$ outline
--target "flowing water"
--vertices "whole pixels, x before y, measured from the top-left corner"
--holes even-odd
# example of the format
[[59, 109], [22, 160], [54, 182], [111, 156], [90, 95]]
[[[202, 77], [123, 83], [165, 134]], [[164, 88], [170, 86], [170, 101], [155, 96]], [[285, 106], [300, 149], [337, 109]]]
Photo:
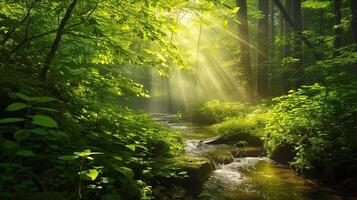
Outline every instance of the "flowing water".
[[[285, 166], [278, 164], [271, 160], [265, 157], [246, 157], [244, 158], [235, 158], [232, 163], [224, 165], [217, 165], [210, 177], [204, 184], [202, 193], [198, 195], [197, 199], [202, 200], [344, 200], [356, 200], [357, 198], [344, 196], [331, 188], [323, 186], [315, 181], [298, 176]], [[166, 114], [152, 114], [154, 119], [166, 125], [182, 132], [186, 142], [186, 152], [188, 155], [201, 156], [206, 156], [208, 153], [220, 148], [229, 149], [227, 145], [210, 145], [204, 144], [200, 141], [216, 137], [216, 135], [208, 129], [208, 127], [196, 125], [191, 123], [176, 121], [174, 115]]]

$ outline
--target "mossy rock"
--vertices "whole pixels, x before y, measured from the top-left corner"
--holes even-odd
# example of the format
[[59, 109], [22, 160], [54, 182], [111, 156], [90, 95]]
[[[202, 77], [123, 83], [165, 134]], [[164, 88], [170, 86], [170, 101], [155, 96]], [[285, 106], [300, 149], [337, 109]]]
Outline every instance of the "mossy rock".
[[163, 185], [178, 185], [194, 193], [199, 191], [203, 183], [207, 180], [214, 168], [212, 163], [209, 159], [200, 157], [188, 156], [181, 156], [176, 158], [168, 159], [164, 160], [160, 162], [161, 167], [159, 169], [156, 174], [158, 174], [154, 178], [156, 184]]
[[242, 148], [236, 149], [233, 153], [235, 158], [236, 157], [257, 157], [264, 156], [265, 152], [263, 147], [259, 146], [247, 146]]
[[234, 161], [234, 158], [232, 152], [228, 150], [224, 149], [216, 149], [213, 151], [208, 153], [207, 157], [214, 163], [217, 164], [228, 164]]
[[294, 149], [291, 145], [284, 144], [286, 145], [281, 145], [276, 147], [270, 154], [270, 158], [273, 160], [283, 164], [288, 164], [293, 161], [295, 156], [296, 156], [296, 152], [295, 154]]
[[208, 144], [228, 144], [233, 145], [241, 141], [245, 141], [251, 146], [262, 146], [263, 144], [262, 140], [257, 136], [250, 133], [244, 132], [240, 133], [238, 133], [226, 134], [221, 136], [214, 140], [205, 143]]

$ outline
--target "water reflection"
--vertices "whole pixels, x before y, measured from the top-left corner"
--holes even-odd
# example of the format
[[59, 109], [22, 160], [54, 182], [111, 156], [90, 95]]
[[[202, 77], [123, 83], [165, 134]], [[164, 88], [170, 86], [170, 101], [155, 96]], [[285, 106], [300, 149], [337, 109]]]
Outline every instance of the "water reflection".
[[[285, 166], [280, 165], [265, 157], [247, 157], [243, 158], [236, 158], [232, 163], [225, 165], [219, 165], [204, 184], [202, 193], [196, 198], [199, 200], [357, 200], [355, 197], [345, 197], [330, 188], [324, 186], [310, 179], [306, 179], [295, 174]], [[206, 157], [211, 152], [218, 149], [230, 149], [225, 145], [210, 145], [202, 143], [201, 141], [215, 136], [215, 134], [207, 127], [175, 120], [175, 115], [161, 114], [156, 114], [152, 116], [155, 120], [181, 131], [186, 141], [186, 154]]]
[[220, 200], [294, 200], [340, 200], [344, 199], [332, 190], [328, 188], [321, 186], [314, 181], [297, 176], [295, 174], [285, 167], [277, 164], [266, 158], [248, 157], [236, 159], [233, 163], [224, 166], [220, 169], [214, 171], [209, 180], [205, 183], [203, 192], [199, 195], [199, 199]]

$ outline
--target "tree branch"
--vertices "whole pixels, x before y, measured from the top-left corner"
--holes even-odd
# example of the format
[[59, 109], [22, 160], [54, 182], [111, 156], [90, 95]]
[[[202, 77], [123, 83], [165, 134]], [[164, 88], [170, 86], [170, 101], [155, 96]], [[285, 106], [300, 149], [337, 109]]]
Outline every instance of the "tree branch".
[[62, 20], [56, 34], [56, 37], [53, 42], [50, 51], [47, 56], [44, 62], [40, 75], [40, 80], [45, 83], [47, 80], [47, 76], [50, 65], [58, 48], [58, 47], [66, 25], [78, 0], [73, 0], [67, 9], [65, 14]]
[[25, 22], [30, 16], [31, 11], [36, 3], [38, 2], [36, 1], [34, 1], [30, 6], [27, 11], [27, 13], [25, 17], [12, 29], [8, 32], [6, 33], [2, 41], [1, 42], [1, 46], [3, 46], [11, 36], [21, 24]]

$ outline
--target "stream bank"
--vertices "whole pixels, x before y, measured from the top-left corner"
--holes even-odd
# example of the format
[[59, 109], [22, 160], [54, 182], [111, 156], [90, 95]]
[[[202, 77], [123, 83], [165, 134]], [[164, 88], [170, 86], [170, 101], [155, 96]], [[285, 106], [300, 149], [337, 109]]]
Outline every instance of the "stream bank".
[[211, 166], [210, 170], [206, 170], [203, 177], [189, 177], [189, 181], [182, 185], [182, 189], [192, 191], [188, 196], [181, 190], [182, 196], [178, 195], [176, 199], [218, 200], [282, 200], [286, 199], [295, 200], [355, 200], [357, 198], [342, 194], [336, 190], [325, 186], [314, 180], [305, 178], [298, 176], [284, 165], [279, 164], [268, 158], [261, 156], [261, 150], [257, 147], [246, 147], [248, 153], [241, 154], [239, 158], [234, 157], [235, 148], [230, 145], [222, 144], [211, 144], [218, 137], [208, 127], [186, 122], [178, 121], [175, 119], [175, 115], [167, 114], [153, 114], [152, 118], [159, 122], [177, 130], [181, 131], [185, 140], [186, 147], [185, 157], [189, 158], [206, 159]]

